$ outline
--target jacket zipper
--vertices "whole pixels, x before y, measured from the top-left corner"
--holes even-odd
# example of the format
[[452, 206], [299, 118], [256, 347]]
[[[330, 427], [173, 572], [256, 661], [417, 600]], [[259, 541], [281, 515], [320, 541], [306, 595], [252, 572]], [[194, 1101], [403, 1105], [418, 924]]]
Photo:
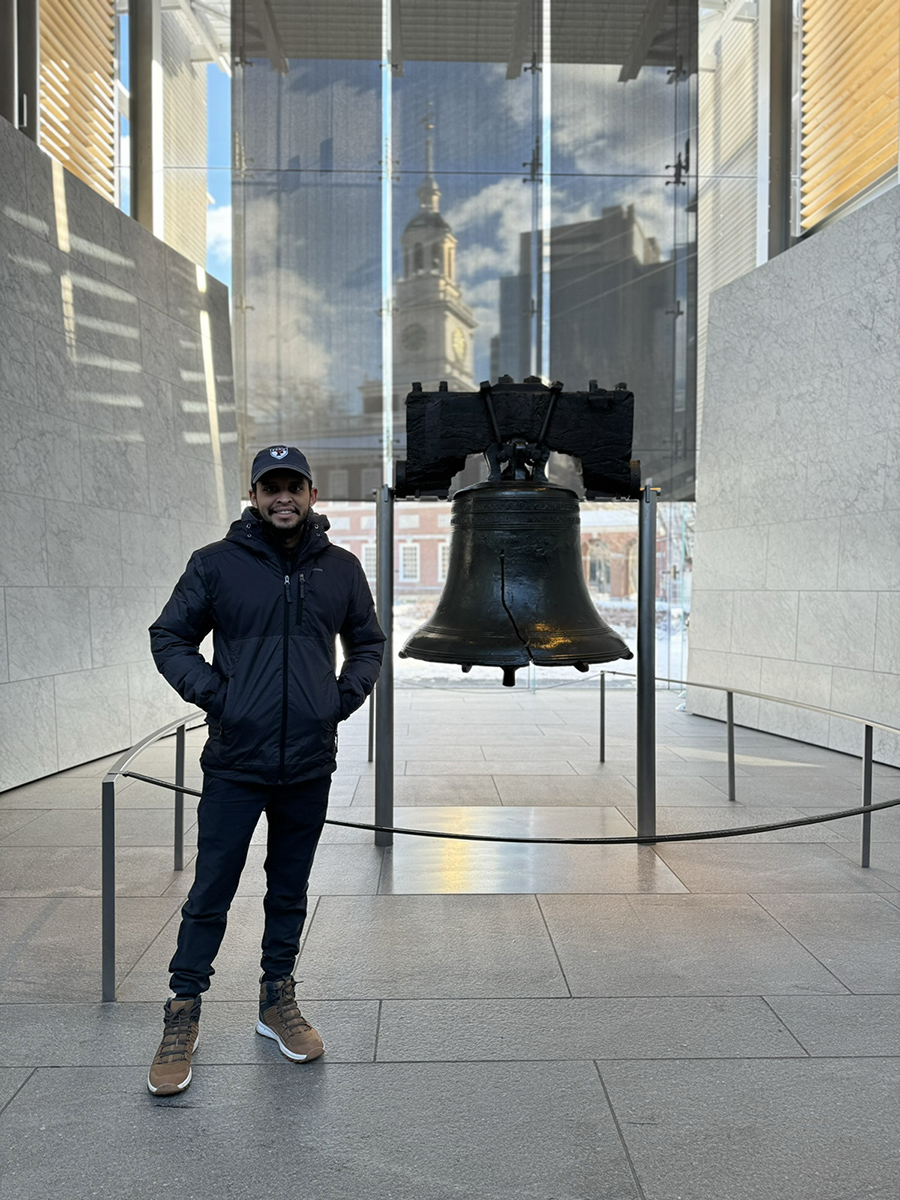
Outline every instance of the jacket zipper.
[[285, 598], [283, 628], [283, 683], [279, 770], [278, 781], [279, 785], [283, 783], [285, 770], [287, 722], [288, 716], [287, 708], [288, 700], [288, 664], [290, 625], [290, 606], [291, 600], [290, 577], [289, 573], [284, 573], [284, 594]]
[[299, 601], [297, 607], [297, 614], [296, 625], [300, 626], [302, 622], [303, 611], [305, 595], [305, 577], [303, 571], [299, 575]]

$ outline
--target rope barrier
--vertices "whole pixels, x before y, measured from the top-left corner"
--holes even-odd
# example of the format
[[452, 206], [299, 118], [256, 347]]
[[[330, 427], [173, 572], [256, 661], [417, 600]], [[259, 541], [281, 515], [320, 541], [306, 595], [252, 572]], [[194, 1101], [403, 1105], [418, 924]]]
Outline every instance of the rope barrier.
[[[526, 844], [582, 845], [643, 845], [667, 842], [710, 840], [788, 829], [859, 816], [900, 805], [899, 797], [894, 799], [826, 814], [801, 818], [784, 822], [738, 827], [730, 829], [644, 836], [589, 838], [531, 838], [510, 836], [460, 833], [386, 826], [327, 818], [325, 823], [336, 826], [404, 835], [456, 840]], [[202, 792], [127, 770], [123, 775], [199, 798]]]

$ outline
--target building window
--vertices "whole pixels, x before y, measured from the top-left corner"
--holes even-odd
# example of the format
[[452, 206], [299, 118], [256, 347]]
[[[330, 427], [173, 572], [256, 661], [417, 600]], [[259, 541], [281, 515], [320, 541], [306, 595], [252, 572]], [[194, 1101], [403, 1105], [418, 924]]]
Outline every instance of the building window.
[[419, 528], [420, 522], [419, 514], [413, 513], [400, 513], [398, 520], [398, 528], [408, 529]]
[[418, 582], [420, 577], [420, 548], [418, 544], [410, 542], [401, 544], [399, 548], [399, 582]]
[[382, 473], [380, 469], [374, 468], [366, 468], [361, 473], [361, 498], [364, 500], [371, 500], [374, 494], [380, 487], [382, 483]]
[[328, 492], [327, 496], [328, 500], [345, 499], [348, 497], [349, 479], [349, 472], [345, 469], [333, 469], [328, 471]]
[[421, 274], [424, 270], [424, 253], [422, 243], [416, 243], [414, 247], [414, 270], [416, 274]]
[[439, 544], [438, 567], [438, 581], [442, 582], [446, 581], [448, 568], [450, 552], [450, 542], [446, 541]]
[[377, 546], [373, 543], [365, 543], [362, 548], [362, 563], [365, 575], [370, 583], [374, 583], [377, 575]]

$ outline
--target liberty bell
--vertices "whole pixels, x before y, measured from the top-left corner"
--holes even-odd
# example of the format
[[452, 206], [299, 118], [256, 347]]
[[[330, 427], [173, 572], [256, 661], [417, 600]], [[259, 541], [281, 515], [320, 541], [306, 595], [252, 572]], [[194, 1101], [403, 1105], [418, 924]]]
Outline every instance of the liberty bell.
[[[515, 671], [531, 663], [541, 666], [571, 666], [586, 672], [590, 664], [634, 657], [625, 642], [599, 615], [591, 599], [582, 569], [579, 500], [575, 491], [548, 482], [546, 472], [554, 416], [567, 444], [580, 441], [567, 420], [560, 383], [548, 388], [535, 378], [517, 386], [505, 378], [495, 391], [485, 384], [478, 396], [488, 422], [490, 440], [484, 453], [490, 467], [490, 480], [458, 490], [453, 499], [447, 580], [433, 616], [408, 639], [400, 655], [434, 663], [460, 664], [464, 673], [476, 665], [500, 667], [505, 686], [515, 686]], [[627, 495], [636, 490], [631, 462], [622, 463], [602, 482]], [[516, 432], [504, 439], [500, 425], [514, 415]], [[573, 394], [584, 410], [589, 392]], [[410, 475], [411, 452], [403, 482], [409, 489]], [[415, 384], [406, 409], [418, 399]], [[625, 453], [630, 455], [630, 422]], [[469, 441], [479, 435], [469, 430]]]

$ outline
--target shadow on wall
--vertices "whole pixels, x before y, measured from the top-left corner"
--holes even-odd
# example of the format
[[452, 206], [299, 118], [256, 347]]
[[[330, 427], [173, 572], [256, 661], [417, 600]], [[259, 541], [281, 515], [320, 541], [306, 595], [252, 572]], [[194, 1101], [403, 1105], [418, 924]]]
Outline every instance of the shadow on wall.
[[0, 396], [0, 438], [5, 449], [0, 466], [0, 623], [0, 791], [123, 748], [185, 708], [159, 676], [149, 655], [147, 631], [195, 548], [221, 536], [231, 517], [226, 499], [239, 493], [228, 290], [205, 271], [165, 246], [0, 119]]

